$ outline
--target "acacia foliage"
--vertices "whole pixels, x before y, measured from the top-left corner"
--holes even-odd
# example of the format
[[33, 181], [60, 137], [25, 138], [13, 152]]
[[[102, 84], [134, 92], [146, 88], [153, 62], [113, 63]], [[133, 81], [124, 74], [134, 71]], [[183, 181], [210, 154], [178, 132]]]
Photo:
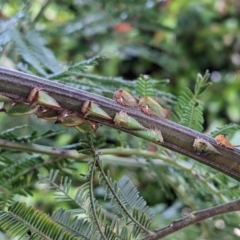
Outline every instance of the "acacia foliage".
[[[100, 1], [96, 4], [91, 1], [82, 1], [78, 3], [53, 2], [45, 7], [43, 12], [38, 11], [38, 6], [31, 2], [17, 6], [14, 1], [2, 4], [0, 29], [1, 63], [40, 76], [112, 98], [114, 89], [124, 88], [136, 96], [152, 95], [166, 108], [174, 109], [177, 116], [176, 121], [197, 130], [208, 130], [209, 124], [220, 121], [215, 117], [220, 114], [225, 126], [214, 129], [213, 136], [220, 132], [230, 136], [240, 128], [237, 124], [226, 124], [231, 120], [239, 120], [239, 111], [233, 116], [234, 106], [238, 106], [236, 90], [239, 86], [236, 56], [238, 50], [237, 35], [238, 24], [236, 18], [239, 13], [237, 7], [224, 1], [224, 8], [220, 10], [218, 4], [201, 2], [189, 4], [184, 1], [176, 1], [178, 3], [145, 1], [132, 2], [128, 1]], [[239, 184], [228, 177], [200, 164], [194, 162], [190, 159], [164, 149], [153, 146], [147, 142], [108, 128], [101, 128], [97, 133], [97, 138], [93, 140], [95, 148], [112, 151], [108, 177], [112, 176], [119, 180], [123, 174], [130, 175], [155, 213], [155, 221], [153, 227], [158, 227], [168, 223], [170, 219], [178, 219], [183, 209], [201, 209], [231, 200], [238, 196]], [[87, 171], [86, 164], [72, 162], [71, 158], [62, 158], [33, 151], [27, 154], [23, 148], [15, 151], [1, 150], [1, 181], [2, 193], [0, 202], [2, 210], [13, 204], [8, 210], [10, 214], [15, 206], [33, 210], [15, 202], [16, 194], [24, 196], [31, 194], [42, 195], [42, 191], [34, 189], [38, 173], [43, 172], [51, 176], [50, 169], [60, 169], [63, 175], [71, 176], [72, 181], [69, 187], [75, 189], [79, 187], [78, 180], [84, 189], [83, 180], [79, 180], [78, 171], [86, 175]], [[78, 141], [80, 137], [76, 131], [64, 128], [32, 118], [19, 118], [16, 126], [16, 120], [1, 114], [1, 139], [27, 144], [36, 143], [40, 146], [60, 146], [65, 149], [74, 149], [83, 150]], [[198, 226], [193, 226], [174, 236], [175, 239], [194, 238], [202, 234], [210, 239], [225, 235], [234, 239], [233, 227], [240, 217], [236, 214], [218, 218], [209, 224], [202, 223]], [[214, 85], [221, 93], [221, 99], [214, 99], [213, 89], [204, 92], [204, 98], [194, 91], [196, 72], [204, 73], [207, 68], [212, 74], [210, 79], [221, 82]], [[105, 193], [100, 185], [94, 182], [96, 200], [102, 201]], [[110, 235], [116, 227], [114, 218], [108, 217], [112, 224], [106, 230]], [[224, 221], [226, 231], [216, 231], [218, 220]], [[141, 74], [150, 74], [150, 81], [139, 84]], [[54, 218], [67, 226], [68, 213], [63, 210], [64, 218]], [[122, 233], [125, 238], [134, 237], [122, 228]], [[124, 160], [127, 167], [113, 167], [114, 163], [123, 164]], [[117, 212], [116, 207], [108, 209], [107, 201], [103, 209]], [[74, 212], [74, 207], [70, 203], [66, 208]], [[55, 200], [50, 207], [51, 211], [55, 210]], [[99, 204], [92, 199], [100, 213]], [[129, 148], [133, 151], [130, 155], [126, 152]], [[232, 84], [227, 86], [227, 82], [235, 80]], [[225, 102], [229, 92], [232, 96]], [[82, 227], [88, 229], [84, 220]], [[205, 125], [202, 124], [205, 112]], [[91, 209], [91, 216], [96, 216]], [[134, 225], [138, 236], [138, 228]], [[48, 15], [53, 12], [53, 16]]]

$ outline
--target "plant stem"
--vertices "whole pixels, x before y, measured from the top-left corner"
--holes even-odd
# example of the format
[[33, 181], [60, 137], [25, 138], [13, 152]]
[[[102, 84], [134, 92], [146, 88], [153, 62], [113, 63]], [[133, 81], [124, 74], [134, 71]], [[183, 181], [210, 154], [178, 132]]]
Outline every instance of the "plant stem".
[[91, 145], [91, 153], [94, 161], [93, 166], [91, 170], [90, 179], [90, 192], [89, 196], [91, 209], [93, 217], [93, 220], [97, 226], [99, 232], [103, 240], [107, 240], [106, 236], [105, 236], [103, 228], [103, 224], [101, 223], [102, 219], [101, 218], [101, 214], [97, 208], [99, 208], [97, 201], [94, 196], [94, 174], [96, 166], [98, 163], [98, 156], [96, 156], [94, 151], [94, 147], [92, 143], [91, 139], [88, 135], [88, 140], [90, 141]]
[[[146, 150], [138, 149], [133, 149], [129, 148], [125, 149], [120, 147], [121, 148], [108, 148], [96, 150], [96, 151], [101, 157], [101, 161], [105, 163], [114, 165], [115, 164], [125, 166], [137, 167], [141, 167], [145, 165], [149, 165], [148, 161], [144, 160], [140, 161], [135, 160], [131, 158], [126, 159], [126, 157], [137, 156], [146, 158], [152, 160], [153, 164], [157, 166], [164, 165], [165, 163], [170, 164], [175, 167], [183, 171], [187, 171], [190, 174], [194, 175], [193, 168], [192, 170], [191, 164], [183, 162], [172, 160], [164, 155], [157, 152], [151, 152]], [[52, 156], [69, 158], [79, 162], [89, 162], [89, 156], [81, 153], [79, 153], [75, 150], [70, 150], [54, 147], [50, 147], [37, 144], [21, 143], [13, 142], [6, 140], [0, 140], [0, 149], [18, 150], [25, 152], [46, 154]], [[224, 202], [228, 202], [229, 200], [222, 196], [216, 187], [209, 182], [208, 180], [198, 175], [198, 179], [204, 186], [204, 187], [209, 189], [209, 191], [216, 195]], [[125, 157], [118, 157], [119, 152], [123, 153]]]
[[195, 211], [191, 213], [187, 216], [181, 219], [174, 221], [169, 225], [156, 231], [154, 235], [147, 237], [141, 240], [151, 240], [160, 239], [173, 233], [183, 228], [196, 223], [203, 220], [222, 214], [231, 212], [238, 211], [240, 210], [240, 199], [236, 199], [238, 200], [233, 201], [210, 208], [198, 211]]
[[1, 140], [0, 138], [0, 148], [8, 149], [17, 150], [28, 152], [35, 152], [49, 155], [67, 157], [73, 159], [78, 159], [84, 157], [86, 157], [86, 155], [78, 153], [76, 150], [69, 150], [53, 147], [44, 146], [36, 144], [26, 144], [8, 141], [9, 140]]
[[[36, 87], [41, 88], [47, 92], [60, 104], [63, 109], [74, 111], [81, 115], [80, 110], [84, 101], [90, 100], [95, 102], [113, 118], [117, 112], [123, 111], [128, 113], [132, 117], [133, 117], [143, 125], [148, 128], [156, 128], [161, 130], [164, 140], [162, 146], [192, 158], [202, 163], [220, 171], [240, 181], [240, 151], [236, 149], [233, 150], [220, 147], [215, 143], [214, 139], [198, 132], [175, 123], [166, 119], [146, 115], [139, 110], [134, 108], [124, 107], [118, 104], [110, 99], [94, 94], [77, 89], [58, 83], [24, 73], [0, 67], [0, 94], [2, 94], [15, 99], [24, 99], [26, 100], [31, 90]], [[216, 155], [212, 154], [207, 156], [198, 155], [194, 152], [193, 145], [194, 139], [198, 137], [204, 139], [213, 145], [222, 155]], [[86, 117], [88, 119], [120, 130], [135, 135], [133, 131], [115, 126], [113, 121], [95, 117]]]
[[97, 164], [99, 171], [100, 171], [103, 178], [108, 187], [108, 188], [114, 197], [116, 201], [120, 207], [124, 211], [128, 218], [132, 220], [132, 222], [138, 226], [141, 230], [149, 234], [152, 234], [152, 232], [140, 223], [132, 214], [122, 202], [112, 185], [104, 171], [102, 167], [100, 162], [99, 157], [96, 153], [94, 153], [97, 160], [98, 162], [98, 166]]

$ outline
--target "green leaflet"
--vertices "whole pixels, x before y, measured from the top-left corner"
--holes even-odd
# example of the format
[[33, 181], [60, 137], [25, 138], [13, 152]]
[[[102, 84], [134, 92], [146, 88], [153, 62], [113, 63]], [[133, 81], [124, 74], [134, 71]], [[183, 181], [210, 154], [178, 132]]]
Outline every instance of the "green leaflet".
[[223, 126], [215, 128], [217, 129], [213, 131], [212, 130], [211, 135], [213, 137], [215, 137], [220, 134], [227, 135], [232, 135], [237, 131], [240, 129], [240, 126], [238, 124], [234, 123], [230, 123]]
[[31, 206], [29, 207], [24, 203], [17, 202], [8, 207], [8, 212], [0, 211], [0, 225], [2, 229], [10, 234], [15, 237], [15, 236], [24, 235], [30, 232], [34, 232], [35, 238], [40, 235], [45, 236], [45, 239], [59, 239], [78, 240], [70, 231], [68, 231], [62, 226], [53, 221], [48, 215], [41, 211]]
[[155, 91], [153, 84], [153, 79], [152, 79], [147, 75], [145, 75], [141, 74], [137, 80], [137, 84], [136, 89], [139, 96], [144, 96], [142, 97], [149, 96], [154, 96], [154, 89]]
[[[203, 112], [204, 105], [203, 103], [200, 99], [200, 95], [213, 83], [207, 81], [209, 81], [209, 73], [207, 70], [204, 75], [198, 74], [197, 75], [194, 92], [191, 91], [187, 86], [178, 98], [177, 103], [174, 107], [174, 111], [173, 120], [184, 126], [194, 129], [200, 132], [202, 132], [203, 128], [203, 121], [204, 123]], [[221, 132], [214, 134], [214, 136], [215, 136]]]

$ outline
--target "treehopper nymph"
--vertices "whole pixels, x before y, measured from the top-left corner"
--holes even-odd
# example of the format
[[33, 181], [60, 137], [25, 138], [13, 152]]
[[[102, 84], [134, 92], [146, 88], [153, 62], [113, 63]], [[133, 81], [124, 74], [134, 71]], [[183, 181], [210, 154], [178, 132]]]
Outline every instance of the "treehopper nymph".
[[215, 138], [216, 143], [220, 146], [223, 147], [231, 149], [235, 148], [234, 147], [226, 138], [223, 134], [219, 134], [221, 135], [217, 135]]
[[117, 89], [114, 93], [113, 98], [115, 101], [124, 106], [135, 107], [137, 107], [137, 101], [134, 96], [133, 96], [129, 93], [126, 91], [121, 89]]
[[166, 117], [166, 113], [165, 111], [153, 98], [149, 97], [143, 97], [141, 98], [140, 99], [138, 105], [141, 110], [142, 111], [147, 114], [150, 115], [154, 115], [156, 116], [165, 118]]
[[44, 120], [57, 120], [58, 115], [60, 114], [59, 110], [54, 109], [42, 106], [39, 106], [36, 113], [37, 117], [40, 118]]
[[198, 154], [196, 155], [201, 155], [206, 156], [212, 154], [216, 154], [221, 155], [221, 153], [220, 152], [216, 150], [214, 146], [204, 139], [200, 138], [196, 138], [194, 141], [193, 145], [194, 151]]
[[37, 111], [37, 107], [35, 105], [34, 107], [29, 105], [28, 103], [20, 103], [6, 102], [3, 107], [4, 111], [9, 115], [14, 116], [20, 116], [32, 114], [36, 112]]
[[89, 116], [91, 116], [105, 119], [110, 120], [112, 120], [112, 118], [102, 109], [96, 104], [92, 101], [88, 101], [90, 100], [86, 101], [85, 101], [82, 106], [81, 110], [84, 115], [84, 117]]
[[224, 147], [229, 149], [233, 149], [235, 147], [239, 147], [239, 145], [232, 145], [229, 141], [223, 134], [220, 134], [216, 136], [215, 139], [216, 142], [219, 146]]
[[44, 91], [39, 88], [33, 88], [30, 93], [28, 97], [28, 101], [29, 101], [31, 106], [37, 105], [37, 104], [45, 106], [52, 108], [61, 108], [61, 107], [53, 97], [52, 97]]
[[81, 125], [85, 120], [82, 118], [73, 113], [71, 113], [67, 111], [63, 111], [60, 115], [59, 114], [55, 123], [58, 123], [64, 126], [69, 127], [73, 127]]
[[125, 113], [125, 112], [122, 111], [118, 113], [117, 112], [113, 120], [116, 126], [117, 126], [132, 130], [141, 130], [146, 128], [142, 125], [136, 120]]
[[79, 131], [79, 132], [84, 133], [88, 132], [94, 135], [95, 137], [95, 133], [94, 133], [97, 129], [98, 128], [98, 124], [95, 122], [89, 120], [85, 120], [81, 125], [77, 126], [74, 127]]
[[144, 138], [145, 139], [158, 144], [162, 144], [164, 142], [163, 137], [160, 130], [156, 129], [145, 129], [147, 130], [142, 130], [134, 131], [134, 133], [140, 137]]

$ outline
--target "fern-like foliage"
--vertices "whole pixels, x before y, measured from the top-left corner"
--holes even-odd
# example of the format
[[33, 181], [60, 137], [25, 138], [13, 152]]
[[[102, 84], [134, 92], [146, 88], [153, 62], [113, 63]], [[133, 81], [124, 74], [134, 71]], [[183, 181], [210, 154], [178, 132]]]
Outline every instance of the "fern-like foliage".
[[41, 239], [70, 240], [74, 240], [81, 239], [75, 237], [69, 232], [64, 228], [55, 222], [46, 214], [32, 207], [28, 207], [25, 203], [16, 202], [8, 208], [8, 211], [0, 211], [0, 225], [2, 229], [8, 232], [13, 236], [19, 236], [23, 237], [31, 232], [31, 239]]
[[92, 231], [94, 226], [84, 217], [79, 218], [79, 217], [73, 214], [72, 211], [68, 211], [64, 209], [60, 209], [53, 213], [54, 214], [50, 217], [68, 231], [72, 233], [72, 235], [81, 239], [88, 240], [94, 239], [94, 235], [95, 231]]
[[215, 130], [211, 132], [211, 136], [214, 137], [215, 137], [220, 134], [227, 135], [232, 135], [237, 131], [240, 129], [240, 125], [234, 123], [230, 123], [230, 124], [225, 125], [221, 127], [219, 127]]
[[[39, 150], [39, 153], [46, 150], [45, 146], [33, 144], [33, 142], [52, 137], [54, 137], [63, 132], [62, 130], [56, 131], [51, 130], [41, 131], [32, 126], [24, 125], [19, 125], [0, 132], [0, 138], [1, 144], [9, 148], [0, 148], [0, 183], [1, 187], [0, 202], [0, 209], [5, 209], [8, 205], [13, 203], [14, 198], [17, 194], [21, 196], [27, 196], [32, 194], [32, 188], [38, 179], [37, 177], [38, 173], [44, 169], [47, 170], [52, 168], [59, 169], [66, 173], [72, 172], [71, 161], [65, 157], [59, 157], [55, 155], [49, 162], [49, 157], [39, 154], [33, 154], [32, 151], [34, 148]], [[50, 152], [52, 148], [49, 148]]]
[[52, 51], [48, 48], [46, 46], [46, 42], [44, 38], [36, 31], [32, 29], [26, 33], [24, 38], [28, 47], [30, 50], [33, 57], [40, 63], [43, 68], [48, 70], [48, 72], [58, 72], [62, 70], [62, 66], [56, 58]]
[[139, 97], [143, 97], [147, 96], [152, 97], [160, 97], [161, 99], [161, 104], [164, 104], [164, 106], [169, 107], [175, 104], [176, 102], [176, 98], [173, 94], [165, 92], [161, 90], [163, 86], [169, 83], [169, 81], [168, 79], [160, 80], [152, 79], [150, 76], [146, 75], [140, 75], [138, 79], [134, 82], [134, 86], [136, 90], [136, 92]]
[[[40, 182], [51, 182], [51, 187], [55, 192], [55, 197], [57, 201], [70, 201], [79, 207], [74, 209], [67, 211], [61, 209], [55, 212], [52, 217], [58, 224], [60, 224], [69, 231], [75, 236], [83, 239], [90, 240], [97, 239], [117, 239], [117, 233], [118, 226], [116, 221], [113, 221], [111, 225], [107, 225], [104, 212], [103, 213], [102, 208], [92, 195], [90, 182], [85, 183], [80, 187], [76, 193], [75, 197], [71, 197], [69, 194], [69, 189], [71, 181], [66, 177], [62, 178], [61, 182], [59, 186], [54, 182], [58, 174], [58, 171], [51, 171], [49, 178], [42, 178]], [[80, 218], [76, 217], [75, 214], [80, 214], [83, 216]], [[90, 167], [90, 173], [95, 168]], [[88, 179], [91, 181], [91, 178]], [[104, 230], [101, 229], [104, 228]]]
[[12, 203], [15, 194], [23, 195], [25, 196], [31, 193], [29, 188], [32, 184], [36, 182], [36, 177], [33, 173], [35, 173], [34, 168], [43, 164], [44, 160], [39, 156], [29, 156], [28, 158], [24, 157], [22, 159], [21, 155], [18, 155], [19, 160], [16, 163], [12, 158], [5, 156], [1, 156], [0, 161], [1, 159], [0, 172], [0, 183], [1, 187], [0, 202], [0, 208], [2, 209], [10, 203]]
[[100, 63], [98, 62], [104, 58], [103, 56], [96, 56], [92, 58], [90, 58], [88, 59], [77, 63], [71, 64], [64, 70], [63, 70], [60, 72], [55, 71], [55, 74], [52, 75], [51, 74], [50, 79], [62, 79], [62, 80], [66, 77], [71, 77], [75, 75], [81, 74], [81, 72], [85, 72], [88, 68], [89, 67], [94, 66]]
[[[142, 225], [146, 228], [149, 229], [153, 220], [153, 216], [150, 212], [150, 208], [147, 206], [146, 202], [143, 198], [139, 196], [139, 193], [135, 186], [132, 183], [128, 177], [124, 176], [117, 182], [118, 187], [118, 191], [117, 192], [119, 196], [119, 198], [121, 202], [132, 214], [135, 219]], [[134, 224], [132, 234], [135, 238], [141, 233], [142, 229], [136, 224]], [[114, 198], [112, 194], [108, 194], [111, 199], [113, 205], [116, 209], [118, 204], [116, 200], [114, 202]]]
[[0, 133], [0, 138], [2, 139], [6, 139], [6, 140], [18, 142], [25, 143], [35, 142], [44, 138], [52, 137], [56, 136], [65, 132], [64, 130], [50, 130], [52, 129], [43, 132], [39, 132], [37, 129], [32, 126], [24, 124], [25, 125], [18, 125], [14, 127], [8, 129], [1, 132]]
[[203, 104], [200, 100], [196, 100], [194, 95], [189, 88], [185, 88], [185, 91], [182, 93], [178, 99], [178, 103], [174, 109], [179, 119], [179, 124], [189, 127], [201, 132], [203, 128], [202, 127], [203, 121], [204, 123], [203, 114]]
[[[59, 185], [55, 182], [59, 173], [58, 169], [55, 171], [51, 170], [49, 177], [45, 178], [40, 175], [40, 183], [46, 183], [50, 184], [50, 188], [54, 191], [54, 195], [57, 202], [69, 202], [77, 207], [67, 211], [62, 209], [60, 209], [53, 213], [52, 218], [59, 224], [60, 224], [69, 231], [75, 236], [85, 240], [94, 239], [98, 239], [99, 233], [96, 226], [93, 221], [88, 221], [92, 219], [89, 201], [90, 187], [89, 182], [82, 185], [76, 192], [75, 196], [71, 196], [69, 192], [71, 185], [71, 180], [67, 177], [62, 177]], [[98, 214], [102, 215], [100, 208], [98, 206]], [[83, 216], [80, 218], [77, 217], [76, 214]], [[96, 202], [93, 203], [97, 206]]]
[[60, 185], [55, 182], [59, 173], [59, 170], [51, 170], [49, 176], [50, 177], [44, 177], [40, 175], [39, 174], [40, 181], [39, 179], [39, 183], [45, 183], [50, 184], [50, 188], [54, 191], [54, 194], [56, 201], [61, 202], [70, 202], [74, 204], [77, 208], [74, 209], [74, 212], [80, 214], [80, 213], [84, 213], [86, 210], [86, 208], [83, 208], [84, 204], [87, 200], [88, 198], [88, 194], [86, 194], [89, 189], [88, 183], [85, 184], [80, 187], [76, 193], [74, 197], [69, 194], [69, 192], [71, 185], [71, 178], [70, 180], [68, 176], [60, 178]]
[[17, 28], [13, 27], [9, 27], [8, 32], [9, 36], [12, 40], [14, 42], [15, 48], [18, 53], [24, 60], [27, 63], [38, 71], [41, 75], [46, 77], [47, 75], [46, 71], [44, 70], [39, 61], [32, 53], [26, 40], [24, 34], [20, 32]]
[[[41, 176], [40, 182], [49, 184], [50, 188], [54, 191], [55, 200], [59, 201], [70, 202], [75, 208], [68, 210], [61, 209], [56, 211], [52, 217], [55, 221], [76, 237], [88, 240], [89, 239], [113, 239], [131, 240], [136, 238], [142, 233], [150, 233], [150, 227], [153, 220], [153, 217], [148, 206], [143, 198], [139, 196], [139, 193], [130, 180], [130, 179], [124, 176], [118, 181], [112, 181], [111, 176], [110, 175], [106, 176], [103, 170], [98, 154], [95, 153], [94, 147], [90, 136], [85, 140], [81, 140], [81, 146], [85, 154], [90, 153], [94, 160], [89, 162], [89, 169], [85, 176], [86, 183], [79, 187], [74, 196], [70, 196], [71, 180], [69, 177], [62, 177], [59, 182], [58, 177], [59, 171], [50, 170], [50, 175], [46, 178]], [[95, 173], [98, 169], [99, 183], [106, 189], [105, 200], [109, 200], [112, 206], [110, 210], [115, 217], [111, 220], [111, 224], [108, 224], [105, 213], [106, 211], [95, 198], [94, 195], [93, 181], [95, 178]], [[81, 214], [80, 218], [76, 218], [76, 214]]]
[[[63, 63], [57, 60], [54, 54], [50, 49], [46, 47], [46, 41], [31, 25], [27, 27], [25, 25], [27, 21], [24, 16], [28, 15], [29, 7], [25, 7], [24, 11], [20, 11], [15, 17], [10, 20], [1, 21], [0, 26], [0, 48], [6, 48], [11, 42], [13, 51], [18, 59], [18, 63], [17, 67], [21, 70], [30, 73], [35, 73], [51, 80], [63, 82], [74, 87], [106, 96], [112, 98], [113, 92], [118, 88], [129, 89], [133, 94], [137, 94], [140, 96], [159, 96], [163, 99], [164, 105], [169, 106], [176, 102], [173, 95], [160, 90], [162, 85], [169, 83], [169, 79], [161, 80], [150, 79], [149, 77], [142, 75], [136, 80], [130, 81], [121, 77], [103, 76], [88, 72], [89, 67], [94, 68], [104, 57], [97, 54], [89, 59], [73, 63]], [[104, 28], [112, 27], [115, 23], [109, 21], [108, 17], [105, 13], [101, 12], [93, 14], [87, 11], [83, 19], [79, 19], [75, 26], [72, 26], [76, 23], [72, 23], [65, 29], [60, 29], [67, 34], [75, 32], [80, 25], [86, 26], [87, 33], [91, 29], [91, 34], [96, 34]], [[84, 36], [85, 34], [85, 29], [80, 30]], [[159, 56], [156, 56], [154, 62], [159, 60]], [[154, 51], [152, 51], [153, 56], [150, 57], [149, 60], [153, 59]], [[130, 49], [135, 49], [132, 45]], [[136, 87], [137, 92], [133, 92]], [[81, 23], [79, 26], [79, 20]]]
[[138, 95], [143, 97], [148, 96], [154, 96], [154, 93], [152, 84], [150, 80], [149, 76], [145, 75], [140, 75], [140, 76], [137, 80], [137, 93], [140, 94]]
[[109, 198], [114, 210], [118, 209], [117, 210], [117, 214], [121, 214], [124, 220], [126, 225], [133, 224], [132, 237], [135, 238], [142, 232], [148, 233], [152, 232], [149, 229], [151, 225], [152, 221], [152, 216], [149, 211], [149, 207], [146, 204], [145, 200], [139, 196], [137, 189], [133, 185], [127, 177], [123, 177], [119, 182], [112, 181], [110, 175], [106, 176], [103, 170], [99, 157], [95, 152], [93, 148], [92, 153], [93, 157], [96, 161], [99, 172], [99, 183], [104, 187], [106, 192], [105, 199]]
[[[18, 8], [8, 0], [1, 4], [0, 39], [1, 63], [11, 67], [85, 90], [111, 98], [115, 89], [123, 88], [137, 96], [156, 96], [160, 104], [167, 108], [172, 108], [176, 103], [176, 97], [161, 88], [170, 80], [160, 80], [142, 75], [136, 79], [140, 71], [161, 77], [165, 75], [177, 80], [181, 68], [187, 66], [190, 74], [195, 71], [194, 67], [203, 67], [200, 63], [186, 64], [185, 57], [183, 63], [179, 60], [184, 51], [185, 44], [180, 31], [162, 26], [162, 22], [181, 22], [181, 15], [177, 19], [165, 13], [166, 7], [163, 1], [129, 1], [125, 0], [121, 1], [60, 1], [56, 6], [50, 1], [29, 1], [22, 1], [26, 7], [13, 17], [8, 12], [5, 16], [5, 6], [13, 12]], [[80, 137], [72, 130], [59, 130], [60, 126], [52, 125], [49, 131], [42, 130], [49, 124], [41, 120], [41, 126], [35, 127], [24, 125], [16, 126], [15, 121], [27, 122], [32, 125], [39, 120], [32, 118], [21, 120], [20, 118], [10, 119], [3, 123], [6, 118], [1, 113], [0, 136], [1, 145], [0, 156], [0, 230], [20, 238], [27, 233], [26, 239], [63, 239], [64, 235], [51, 237], [50, 230], [70, 233], [66, 239], [100, 240], [105, 239], [130, 240], [139, 239], [145, 234], [150, 235], [153, 219], [148, 207], [128, 177], [120, 176], [122, 169], [117, 169], [116, 181], [112, 179], [109, 172], [104, 172], [100, 156], [98, 156], [90, 139], [78, 145], [74, 143]], [[103, 128], [98, 129], [95, 147], [104, 154], [113, 154], [107, 156], [114, 165], [125, 163], [132, 172], [131, 166], [137, 166], [139, 171], [133, 175], [140, 179], [141, 187], [152, 187], [144, 190], [149, 198], [154, 194], [155, 199], [149, 203], [159, 205], [159, 198], [163, 204], [175, 199], [179, 207], [187, 206], [193, 209], [207, 208], [211, 204], [222, 203], [239, 196], [239, 183], [198, 163], [191, 165], [192, 161], [186, 161], [169, 150], [155, 149], [145, 141], [142, 145], [134, 138], [130, 138], [124, 133], [117, 139], [115, 130]], [[194, 89], [187, 89], [179, 98], [174, 113], [175, 121], [200, 131], [203, 124], [201, 94], [209, 84], [199, 75]], [[31, 194], [39, 173], [46, 175], [41, 181], [52, 190], [55, 198], [54, 206], [58, 203], [69, 208], [56, 210], [50, 217], [39, 211], [20, 203], [12, 204], [16, 198]], [[83, 172], [85, 165], [80, 161], [87, 159], [77, 154], [67, 155], [75, 161], [65, 158], [66, 149], [53, 148], [68, 144], [81, 149], [89, 161], [89, 168], [85, 176], [85, 184], [80, 183], [76, 170], [72, 170], [72, 164]], [[156, 228], [170, 221], [169, 214], [164, 214], [156, 208]], [[228, 125], [214, 131], [213, 136], [222, 133], [227, 135], [240, 128], [235, 125]], [[207, 232], [212, 232], [211, 224], [200, 229], [203, 224], [199, 223], [194, 228], [207, 238], [214, 238]], [[175, 36], [176, 31], [183, 43], [173, 48], [170, 42], [165, 40]], [[117, 30], [117, 26], [127, 25], [133, 30], [124, 33]], [[97, 199], [98, 185], [105, 190], [104, 199]], [[239, 218], [232, 218], [228, 226], [234, 226], [239, 222]], [[175, 218], [179, 217], [176, 207], [172, 205], [169, 210], [176, 213]], [[190, 240], [198, 237], [188, 234], [188, 230], [183, 230]], [[146, 175], [142, 174], [141, 166], [149, 170]], [[44, 7], [34, 16], [40, 4]], [[37, 189], [44, 197], [44, 205], [46, 202], [45, 193]], [[99, 56], [103, 51], [109, 59]], [[125, 79], [117, 74], [130, 77], [135, 79]], [[160, 66], [162, 71], [156, 72], [156, 66]], [[44, 11], [50, 2], [50, 11]], [[224, 218], [227, 232], [231, 233]], [[11, 148], [5, 148], [4, 143], [11, 145]], [[29, 9], [35, 9], [33, 14], [29, 14]], [[162, 205], [162, 211], [170, 212]], [[104, 61], [102, 66], [98, 66], [99, 61]], [[187, 19], [192, 19], [190, 15], [185, 15]], [[119, 154], [118, 145], [122, 146]], [[53, 10], [55, 14], [49, 16]], [[154, 192], [154, 188], [159, 190]]]
[[204, 121], [203, 116], [203, 102], [199, 100], [199, 96], [204, 92], [210, 84], [212, 83], [208, 82], [209, 74], [207, 70], [204, 76], [198, 74], [197, 77], [194, 92], [192, 92], [189, 88], [185, 88], [184, 92], [179, 96], [177, 103], [174, 108], [174, 114], [173, 119], [183, 125], [201, 132], [203, 128], [202, 126]]
[[0, 26], [0, 47], [4, 48], [7, 44], [12, 43], [14, 47], [14, 51], [17, 56], [18, 53], [20, 62], [18, 63], [18, 67], [24, 71], [31, 72], [28, 68], [29, 65], [33, 70], [37, 71], [41, 76], [47, 77], [49, 72], [57, 72], [61, 71], [61, 64], [59, 64], [51, 50], [46, 47], [46, 42], [35, 29], [31, 28], [30, 30], [26, 31], [26, 22], [30, 20], [25, 16], [29, 16], [29, 10], [31, 4], [29, 0], [25, 5], [25, 6], [16, 16], [9, 20], [1, 21]]

